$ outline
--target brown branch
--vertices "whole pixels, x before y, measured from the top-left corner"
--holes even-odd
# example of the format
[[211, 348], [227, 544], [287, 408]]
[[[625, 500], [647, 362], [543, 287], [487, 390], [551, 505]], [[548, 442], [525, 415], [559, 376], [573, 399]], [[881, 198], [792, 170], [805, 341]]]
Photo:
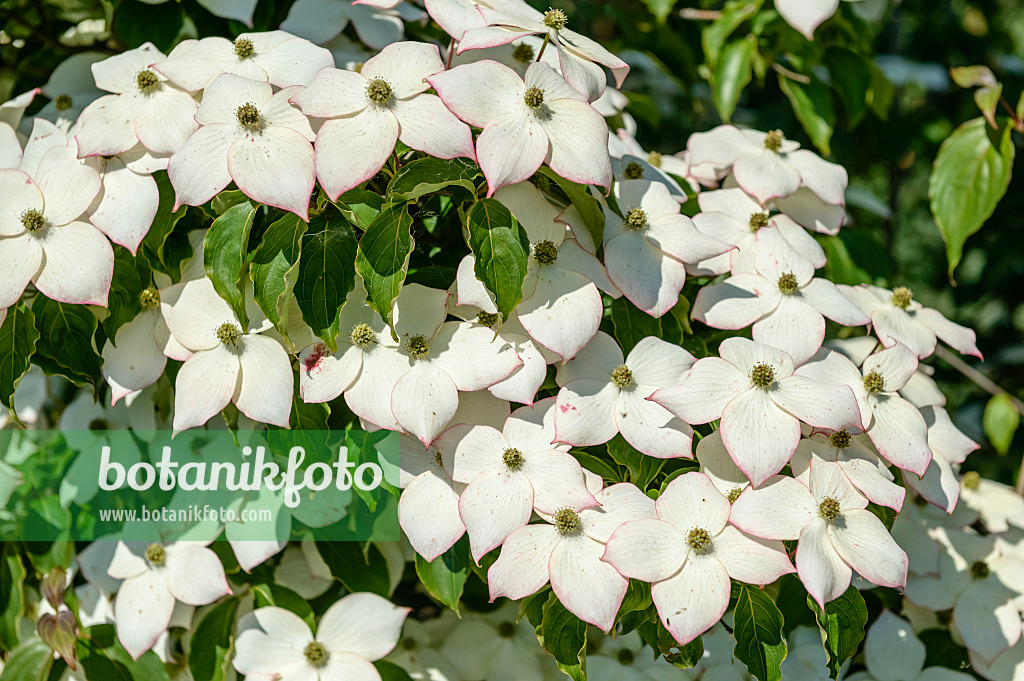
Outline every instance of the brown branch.
[[705, 10], [693, 8], [684, 8], [679, 11], [679, 16], [685, 19], [692, 20], [703, 20], [712, 21], [718, 19], [721, 15], [721, 11], [713, 10]]

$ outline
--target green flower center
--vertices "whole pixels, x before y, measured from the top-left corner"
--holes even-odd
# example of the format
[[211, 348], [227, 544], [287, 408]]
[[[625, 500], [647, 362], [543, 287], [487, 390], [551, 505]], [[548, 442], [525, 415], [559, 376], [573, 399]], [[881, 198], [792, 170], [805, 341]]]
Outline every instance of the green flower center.
[[634, 383], [634, 377], [633, 373], [625, 364], [621, 364], [611, 372], [611, 381], [617, 388], [624, 389], [630, 386]]
[[163, 546], [157, 543], [150, 543], [145, 550], [145, 557], [149, 563], [155, 566], [163, 566], [166, 560], [166, 552]]
[[777, 284], [780, 292], [785, 295], [791, 295], [795, 293], [799, 290], [799, 285], [794, 273], [783, 273], [779, 278]]
[[384, 106], [389, 103], [393, 95], [393, 89], [387, 82], [380, 78], [377, 78], [370, 81], [367, 87], [367, 97], [372, 103], [378, 106]]
[[424, 335], [415, 335], [410, 338], [407, 345], [408, 354], [415, 359], [423, 359], [430, 353], [430, 344]]
[[225, 322], [216, 330], [216, 336], [219, 341], [226, 346], [235, 346], [241, 334], [240, 328], [235, 324], [231, 322]]
[[537, 86], [532, 86], [525, 91], [524, 98], [526, 105], [534, 109], [536, 109], [542, 106], [544, 102], [544, 90], [536, 87]]
[[234, 52], [241, 61], [250, 57], [254, 54], [254, 44], [249, 38], [239, 37], [234, 42]]
[[839, 501], [832, 497], [826, 497], [819, 505], [818, 512], [820, 517], [828, 521], [832, 521], [839, 517], [841, 509]]
[[28, 209], [23, 212], [20, 217], [23, 226], [27, 232], [32, 233], [37, 231], [45, 225], [45, 219], [41, 211], [33, 209]]
[[755, 232], [761, 228], [767, 227], [769, 223], [769, 214], [766, 212], [761, 212], [759, 213], [755, 213], [750, 216], [749, 224], [751, 231]]
[[621, 649], [618, 653], [617, 658], [619, 663], [624, 666], [628, 666], [632, 664], [635, 658], [633, 653], [626, 649]]
[[948, 627], [952, 623], [953, 615], [953, 609], [941, 611], [936, 613], [936, 618], [939, 624], [944, 627]]
[[662, 164], [662, 153], [655, 151], [650, 151], [647, 158], [648, 162], [653, 166], [657, 168], [661, 168]]
[[991, 572], [990, 568], [986, 562], [981, 560], [973, 562], [970, 568], [971, 577], [975, 580], [979, 580], [987, 578]]
[[847, 430], [841, 430], [832, 433], [829, 437], [829, 441], [831, 445], [837, 448], [842, 449], [848, 448], [852, 443], [852, 437]]
[[88, 430], [93, 431], [104, 431], [108, 429], [109, 425], [107, 420], [101, 418], [97, 418], [92, 420], [88, 425]]
[[558, 533], [563, 536], [567, 536], [576, 533], [580, 527], [580, 517], [576, 512], [569, 508], [562, 508], [555, 514], [554, 521], [555, 528]]
[[139, 71], [136, 77], [136, 83], [139, 90], [144, 93], [152, 92], [159, 85], [159, 80], [155, 72], [149, 69], [144, 69]]
[[697, 551], [703, 551], [710, 547], [711, 543], [711, 536], [707, 530], [698, 527], [691, 530], [688, 535], [687, 540], [691, 548]]
[[751, 372], [751, 381], [754, 386], [762, 388], [766, 388], [770, 386], [774, 383], [775, 379], [774, 369], [770, 366], [766, 364], [761, 363], [754, 366]]
[[443, 460], [442, 456], [440, 452], [435, 450], [434, 455], [434, 462], [438, 467], [443, 469]]
[[145, 289], [140, 293], [138, 298], [140, 307], [143, 311], [147, 311], [152, 310], [159, 306], [161, 301], [159, 290], [151, 286]]
[[549, 265], [555, 262], [558, 256], [558, 247], [552, 242], [547, 239], [536, 244], [533, 249], [533, 255], [538, 262], [543, 265]]
[[521, 63], [527, 64], [533, 61], [535, 54], [534, 49], [529, 45], [524, 43], [515, 47], [512, 55], [515, 60]]
[[503, 453], [502, 458], [503, 463], [509, 470], [514, 471], [520, 470], [524, 462], [524, 458], [520, 450], [513, 448], [506, 448]]
[[417, 649], [417, 642], [412, 637], [406, 637], [400, 642], [400, 646], [402, 650], [409, 651], [413, 651]]
[[516, 623], [509, 621], [503, 621], [497, 625], [497, 634], [500, 638], [509, 639], [514, 636], [516, 629]]
[[973, 491], [979, 489], [981, 478], [980, 474], [975, 471], [970, 471], [963, 475], [962, 486], [965, 488]]
[[498, 323], [500, 319], [500, 315], [496, 313], [490, 313], [482, 311], [477, 314], [477, 322], [489, 328], [494, 328]]
[[645, 212], [639, 208], [634, 208], [629, 210], [626, 216], [626, 227], [632, 230], [638, 230], [648, 226], [648, 219]]
[[567, 23], [567, 16], [562, 10], [554, 9], [550, 9], [544, 13], [543, 21], [544, 25], [551, 29], [558, 30], [564, 29]]
[[863, 379], [865, 389], [872, 395], [876, 395], [883, 391], [885, 387], [885, 381], [883, 376], [877, 371], [870, 371]]
[[350, 335], [350, 340], [352, 344], [363, 349], [375, 340], [376, 335], [370, 326], [365, 323], [360, 323], [353, 326]]
[[71, 108], [73, 104], [72, 98], [66, 94], [59, 94], [54, 100], [55, 108], [59, 111], [65, 111]]
[[730, 504], [734, 503], [740, 496], [743, 491], [741, 488], [737, 487], [730, 490], [729, 491], [726, 496]]
[[644, 168], [639, 163], [632, 161], [627, 164], [623, 172], [625, 179], [633, 180], [642, 178], [644, 174]]
[[259, 129], [261, 125], [261, 116], [259, 111], [254, 104], [250, 102], [238, 107], [236, 111], [236, 117], [240, 125], [247, 130], [254, 131]]
[[764, 141], [764, 145], [766, 149], [777, 152], [781, 149], [782, 143], [785, 138], [781, 130], [775, 130], [768, 132]]
[[907, 309], [912, 301], [913, 293], [908, 287], [898, 287], [893, 290], [891, 298], [891, 303], [895, 306], [902, 309]]
[[311, 641], [304, 650], [304, 655], [308, 663], [315, 668], [323, 668], [327, 663], [329, 655], [327, 651], [323, 645], [316, 641]]

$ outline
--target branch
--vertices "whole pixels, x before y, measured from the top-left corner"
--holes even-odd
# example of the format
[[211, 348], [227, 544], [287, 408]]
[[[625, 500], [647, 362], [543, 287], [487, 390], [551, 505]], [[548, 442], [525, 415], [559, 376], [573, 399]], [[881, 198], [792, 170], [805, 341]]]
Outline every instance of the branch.
[[1024, 415], [1024, 403], [1019, 399], [1001, 387], [976, 368], [972, 367], [959, 357], [943, 346], [936, 346], [935, 355], [949, 364], [963, 375], [985, 391], [994, 396], [1006, 394], [1017, 409]]

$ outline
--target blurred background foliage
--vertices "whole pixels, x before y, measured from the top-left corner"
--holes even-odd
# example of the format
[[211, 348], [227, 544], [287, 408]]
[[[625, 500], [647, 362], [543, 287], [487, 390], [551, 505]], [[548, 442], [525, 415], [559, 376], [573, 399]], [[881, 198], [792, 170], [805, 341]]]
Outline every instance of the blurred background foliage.
[[[622, 88], [631, 101], [625, 112], [637, 121], [636, 138], [647, 149], [671, 154], [683, 150], [689, 135], [727, 121], [764, 130], [776, 128], [849, 170], [848, 223], [837, 237], [822, 237], [829, 259], [826, 275], [837, 282], [911, 287], [917, 300], [976, 330], [985, 362], [940, 355], [929, 359], [957, 425], [984, 447], [964, 466], [1006, 483], [1018, 482], [1024, 438], [1018, 431], [1018, 406], [1024, 391], [1024, 179], [1017, 172], [988, 221], [964, 244], [962, 261], [951, 271], [946, 247], [929, 205], [929, 184], [940, 145], [963, 123], [980, 115], [973, 92], [954, 84], [949, 68], [986, 65], [1001, 84], [1006, 106], [991, 100], [992, 136], [1008, 135], [1010, 144], [1020, 146], [1023, 136], [1008, 129], [1024, 85], [1024, 4], [1014, 0], [864, 0], [843, 3], [810, 42], [784, 22], [768, 0], [682, 0], [549, 1], [532, 3], [544, 10], [549, 4], [567, 11], [573, 28], [602, 42], [634, 67]], [[0, 102], [46, 83], [57, 64], [80, 52], [115, 53], [150, 40], [166, 52], [181, 38], [238, 34], [250, 27], [214, 16], [193, 0], [146, 4], [133, 0], [3, 0], [0, 4]], [[260, 0], [253, 20], [256, 31], [277, 28], [293, 0]], [[436, 27], [406, 26], [407, 37], [447, 44], [447, 39]], [[29, 116], [48, 101], [40, 96], [28, 111]]]

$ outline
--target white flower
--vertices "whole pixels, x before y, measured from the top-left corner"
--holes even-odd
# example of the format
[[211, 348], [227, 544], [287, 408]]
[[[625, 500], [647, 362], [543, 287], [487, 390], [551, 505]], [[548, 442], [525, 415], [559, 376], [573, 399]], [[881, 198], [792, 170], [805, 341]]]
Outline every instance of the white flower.
[[691, 678], [687, 673], [667, 663], [659, 656], [652, 656], [650, 648], [645, 648], [643, 640], [636, 631], [628, 634], [605, 638], [596, 654], [587, 653], [587, 675], [597, 681], [679, 681], [683, 679]]
[[518, 617], [518, 606], [513, 603], [485, 615], [467, 613], [452, 629], [441, 648], [442, 654], [454, 663], [462, 674], [461, 678], [484, 679], [491, 681], [520, 681], [524, 679], [546, 679], [545, 670], [555, 668], [554, 660], [539, 646], [534, 628], [526, 619]]
[[[81, 112], [90, 104], [105, 93], [96, 87], [91, 67], [95, 63], [108, 58], [105, 54], [97, 52], [79, 52], [72, 55], [57, 65], [41, 92], [51, 100], [34, 116], [51, 121], [62, 131], [66, 133], [78, 124]], [[105, 22], [99, 19], [100, 29], [104, 28]], [[92, 20], [85, 20], [80, 24], [89, 24]]]
[[947, 512], [952, 514], [960, 495], [960, 482], [952, 466], [962, 464], [968, 455], [981, 447], [956, 428], [946, 411], [940, 407], [927, 406], [921, 409], [928, 431], [928, 445], [934, 455], [924, 475], [919, 477], [911, 472], [904, 473], [904, 482], [926, 500]]
[[340, 34], [351, 23], [359, 40], [372, 49], [379, 50], [388, 45], [402, 40], [404, 35], [404, 22], [417, 22], [426, 19], [425, 13], [410, 2], [390, 2], [388, 9], [374, 6], [367, 2], [357, 4], [350, 0], [297, 0], [291, 7], [287, 16], [281, 26], [282, 30], [320, 44], [324, 44]]
[[118, 542], [107, 571], [110, 577], [123, 580], [119, 588], [115, 605], [118, 638], [133, 659], [137, 659], [154, 645], [160, 636], [168, 627], [176, 601], [195, 606], [208, 604], [231, 592], [226, 579], [223, 567], [215, 553], [207, 547], [209, 542], [182, 541], [169, 543]]
[[[817, 27], [836, 12], [839, 6], [839, 0], [776, 0], [775, 7], [786, 22], [796, 29], [809, 40], [813, 40], [813, 34]], [[913, 681], [911, 678], [906, 681]]]
[[331, 681], [338, 678], [353, 681], [376, 681], [381, 677], [371, 662], [382, 658], [393, 650], [399, 639], [403, 623], [411, 609], [395, 606], [380, 596], [370, 593], [352, 593], [338, 601], [322, 616], [314, 636], [306, 622], [296, 614], [279, 607], [266, 607], [255, 610], [249, 617], [255, 620], [255, 626], [243, 630], [238, 636], [233, 664], [236, 670], [250, 678], [275, 678], [281, 681]]
[[924, 668], [927, 650], [908, 623], [888, 610], [883, 610], [868, 630], [864, 646], [865, 664], [868, 670], [846, 677], [850, 681], [930, 681], [940, 678], [944, 681], [969, 681], [973, 676], [940, 667]]

